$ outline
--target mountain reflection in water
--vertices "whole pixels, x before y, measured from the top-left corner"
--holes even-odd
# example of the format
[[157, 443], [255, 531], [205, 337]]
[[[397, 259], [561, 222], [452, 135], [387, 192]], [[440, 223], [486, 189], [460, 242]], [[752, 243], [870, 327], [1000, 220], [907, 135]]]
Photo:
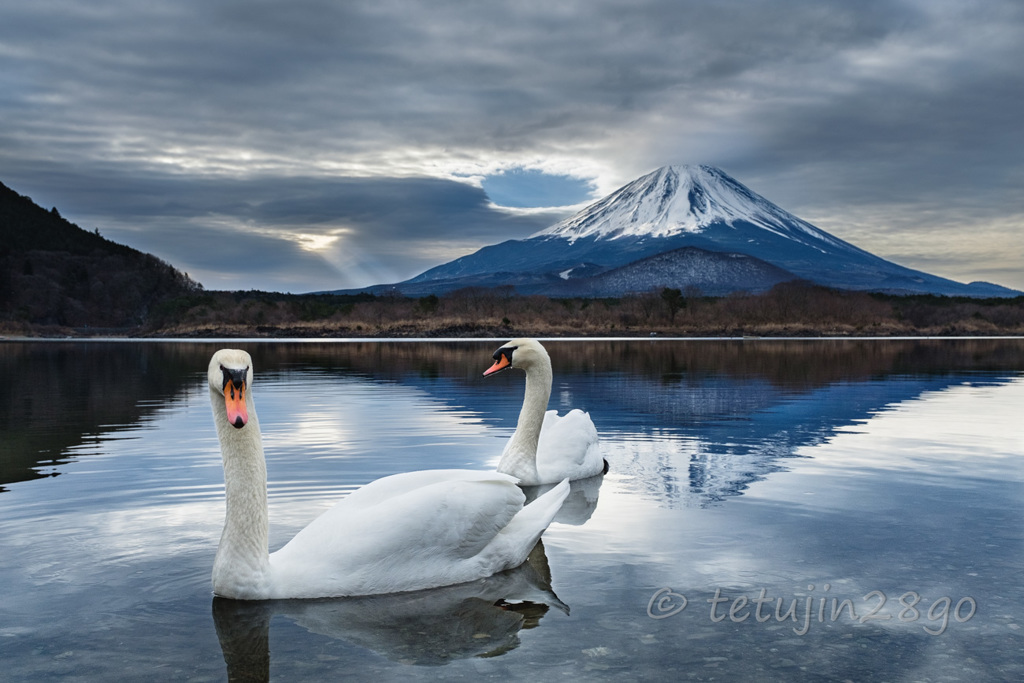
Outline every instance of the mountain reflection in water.
[[[779, 469], [800, 447], [819, 443], [838, 429], [859, 422], [888, 405], [961, 381], [965, 373], [1024, 366], [1024, 341], [972, 339], [968, 340], [657, 340], [547, 341], [556, 377], [550, 407], [563, 412], [577, 406], [593, 413], [599, 432], [620, 434], [607, 456], [617, 471], [633, 474], [637, 487], [674, 505], [705, 505], [742, 492], [750, 484]], [[0, 344], [0, 382], [9, 389], [0, 395], [0, 492], [5, 484], [61, 473], [61, 464], [86, 455], [99, 434], [134, 430], [156, 412], [186, 398], [214, 349], [229, 345], [247, 346], [264, 382], [277, 381], [296, 374], [347, 378], [372, 384], [398, 384], [419, 391], [448, 410], [473, 412], [485, 426], [513, 429], [522, 397], [522, 377], [512, 372], [483, 383], [479, 378], [498, 342], [382, 342], [310, 343], [225, 341], [218, 343], [62, 342]], [[893, 374], [902, 378], [897, 384], [884, 381]]]

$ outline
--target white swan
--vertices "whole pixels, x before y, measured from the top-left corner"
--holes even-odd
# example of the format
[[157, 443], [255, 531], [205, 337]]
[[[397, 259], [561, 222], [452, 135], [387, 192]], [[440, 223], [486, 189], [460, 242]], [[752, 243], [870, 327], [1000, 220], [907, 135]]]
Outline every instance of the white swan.
[[268, 521], [266, 468], [259, 424], [252, 400], [253, 363], [248, 353], [238, 350], [219, 350], [211, 360], [208, 372], [211, 401], [223, 459], [227, 505], [225, 525], [214, 563], [212, 578], [215, 595], [239, 599], [307, 598], [383, 594], [452, 585], [485, 577], [523, 563], [569, 492], [568, 481], [528, 505], [513, 476], [466, 470], [434, 470], [405, 473], [379, 479], [353, 492], [308, 525], [280, 550], [268, 555]]
[[575, 408], [561, 418], [555, 410], [546, 411], [552, 388], [552, 369], [549, 355], [538, 341], [531, 339], [517, 339], [504, 344], [493, 355], [495, 362], [483, 375], [488, 376], [509, 368], [523, 369], [526, 374], [525, 396], [515, 432], [504, 449], [497, 471], [517, 477], [522, 485], [529, 486], [556, 483], [566, 479], [574, 480], [588, 478], [605, 472], [607, 465], [600, 452], [597, 431], [588, 413]]

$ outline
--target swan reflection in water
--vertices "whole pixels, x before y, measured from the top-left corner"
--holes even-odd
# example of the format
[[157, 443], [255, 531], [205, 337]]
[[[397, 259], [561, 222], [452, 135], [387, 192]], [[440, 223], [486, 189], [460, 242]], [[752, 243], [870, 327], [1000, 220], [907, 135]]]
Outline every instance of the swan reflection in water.
[[214, 597], [212, 608], [213, 618], [230, 679], [252, 681], [270, 680], [269, 627], [272, 616], [282, 615], [311, 632], [359, 645], [399, 663], [427, 666], [443, 665], [455, 659], [498, 656], [519, 646], [518, 631], [536, 627], [552, 606], [567, 615], [570, 608], [553, 593], [547, 557], [539, 541], [526, 562], [516, 568], [465, 584], [408, 593], [364, 597], [306, 600], [244, 601]]
[[[570, 491], [552, 521], [573, 526], [582, 526], [590, 519], [597, 507], [599, 491], [605, 475], [603, 473], [584, 479], [570, 481]], [[520, 486], [526, 496], [527, 504], [555, 487], [555, 483], [537, 486]]]

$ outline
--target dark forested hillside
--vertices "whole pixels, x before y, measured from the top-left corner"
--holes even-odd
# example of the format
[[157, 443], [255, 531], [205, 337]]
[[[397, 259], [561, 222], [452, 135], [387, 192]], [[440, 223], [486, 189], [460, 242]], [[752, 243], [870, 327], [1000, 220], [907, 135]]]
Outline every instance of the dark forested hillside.
[[106, 239], [97, 232], [88, 232], [61, 217], [56, 208], [48, 211], [0, 183], [0, 323], [11, 325], [126, 328], [141, 324], [152, 307], [163, 301], [202, 288], [185, 274], [153, 256]]

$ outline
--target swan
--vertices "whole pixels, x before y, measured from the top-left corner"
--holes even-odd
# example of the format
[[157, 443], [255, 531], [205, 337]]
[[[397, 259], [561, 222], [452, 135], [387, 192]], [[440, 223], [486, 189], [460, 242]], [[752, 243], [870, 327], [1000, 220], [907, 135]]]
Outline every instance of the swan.
[[529, 486], [558, 483], [564, 479], [576, 480], [592, 477], [607, 472], [607, 464], [600, 452], [597, 431], [588, 413], [575, 409], [560, 417], [555, 410], [546, 411], [552, 388], [552, 369], [549, 355], [543, 346], [535, 339], [515, 339], [498, 348], [493, 355], [494, 364], [484, 372], [486, 377], [510, 368], [524, 369], [526, 376], [525, 396], [515, 432], [504, 449], [496, 471], [516, 476], [522, 485]]
[[224, 348], [213, 355], [208, 368], [209, 391], [222, 455], [227, 505], [225, 523], [212, 570], [213, 593], [221, 597], [251, 600], [378, 595], [446, 586], [480, 579], [523, 563], [569, 493], [568, 481], [527, 505], [514, 477], [493, 472], [462, 470], [426, 470], [387, 476], [359, 488], [318, 517], [275, 553], [268, 553], [269, 530], [266, 467], [259, 423], [252, 398], [253, 364], [248, 352]]

